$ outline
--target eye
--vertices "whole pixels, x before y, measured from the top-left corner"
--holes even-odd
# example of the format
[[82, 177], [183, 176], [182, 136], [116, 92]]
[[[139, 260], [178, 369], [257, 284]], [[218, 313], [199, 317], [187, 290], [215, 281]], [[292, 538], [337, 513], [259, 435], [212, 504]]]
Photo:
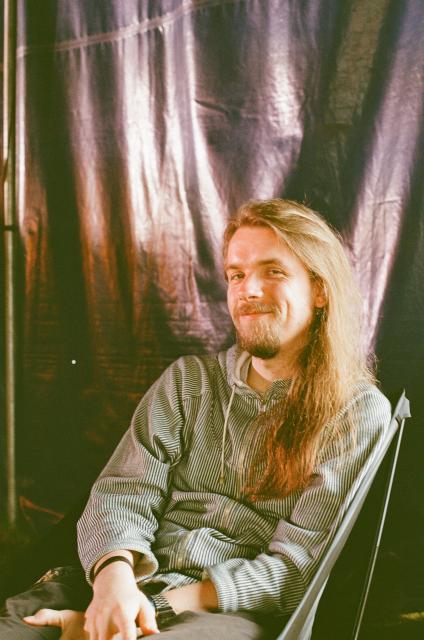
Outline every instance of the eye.
[[278, 268], [269, 268], [268, 270], [268, 274], [272, 277], [284, 277], [286, 276], [285, 272]]
[[228, 275], [228, 281], [231, 282], [236, 282], [242, 280], [242, 279], [244, 275], [242, 272], [233, 272]]

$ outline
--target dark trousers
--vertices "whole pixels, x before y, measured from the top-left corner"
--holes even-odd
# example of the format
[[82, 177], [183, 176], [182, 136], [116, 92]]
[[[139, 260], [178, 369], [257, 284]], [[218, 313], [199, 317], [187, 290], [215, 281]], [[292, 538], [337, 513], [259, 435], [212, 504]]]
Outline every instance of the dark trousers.
[[[54, 640], [60, 637], [61, 629], [54, 627], [34, 627], [23, 622], [22, 617], [36, 613], [40, 608], [86, 610], [92, 596], [92, 590], [86, 582], [82, 570], [76, 567], [63, 567], [50, 571], [30, 589], [7, 599], [0, 613], [0, 640]], [[167, 640], [273, 640], [284, 625], [284, 619], [273, 619], [273, 616], [261, 617], [247, 613], [227, 614], [186, 611], [177, 616], [170, 625], [161, 629], [161, 637]]]

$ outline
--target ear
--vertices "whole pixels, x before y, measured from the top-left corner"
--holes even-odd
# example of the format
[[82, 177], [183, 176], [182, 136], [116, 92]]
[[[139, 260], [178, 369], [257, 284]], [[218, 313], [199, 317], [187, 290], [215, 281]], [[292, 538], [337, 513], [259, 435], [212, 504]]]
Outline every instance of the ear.
[[315, 280], [314, 284], [315, 292], [314, 304], [315, 308], [322, 308], [326, 306], [327, 302], [327, 294], [325, 284], [319, 280]]

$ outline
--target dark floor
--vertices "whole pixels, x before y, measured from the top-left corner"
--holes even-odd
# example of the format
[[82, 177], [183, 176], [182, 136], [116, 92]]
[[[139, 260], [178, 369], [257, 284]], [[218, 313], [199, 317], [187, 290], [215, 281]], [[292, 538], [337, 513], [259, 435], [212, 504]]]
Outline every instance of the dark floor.
[[[359, 640], [405, 640], [424, 639], [424, 580], [421, 562], [412, 567], [406, 566], [404, 560], [392, 552], [382, 550], [377, 562], [362, 623]], [[357, 564], [353, 569], [351, 556], [342, 557], [334, 569], [322, 598], [316, 619], [313, 636], [313, 640], [351, 640], [357, 610], [361, 595], [364, 574], [358, 557]]]

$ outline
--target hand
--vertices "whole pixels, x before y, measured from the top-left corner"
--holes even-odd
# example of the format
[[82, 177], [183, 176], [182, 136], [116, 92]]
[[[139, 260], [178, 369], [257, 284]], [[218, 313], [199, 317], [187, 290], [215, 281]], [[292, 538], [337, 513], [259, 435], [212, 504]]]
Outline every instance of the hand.
[[156, 622], [154, 607], [144, 594], [138, 589], [132, 570], [127, 564], [116, 562], [104, 568], [96, 578], [93, 588], [93, 598], [86, 612], [84, 629], [88, 632], [90, 640], [111, 640], [116, 633], [120, 633], [121, 640], [136, 640], [136, 621], [144, 636], [159, 633]]
[[58, 626], [63, 630], [59, 640], [88, 640], [88, 635], [84, 630], [84, 622], [85, 618], [83, 612], [71, 610], [63, 610], [41, 609], [34, 615], [23, 618], [26, 623], [37, 626]]

